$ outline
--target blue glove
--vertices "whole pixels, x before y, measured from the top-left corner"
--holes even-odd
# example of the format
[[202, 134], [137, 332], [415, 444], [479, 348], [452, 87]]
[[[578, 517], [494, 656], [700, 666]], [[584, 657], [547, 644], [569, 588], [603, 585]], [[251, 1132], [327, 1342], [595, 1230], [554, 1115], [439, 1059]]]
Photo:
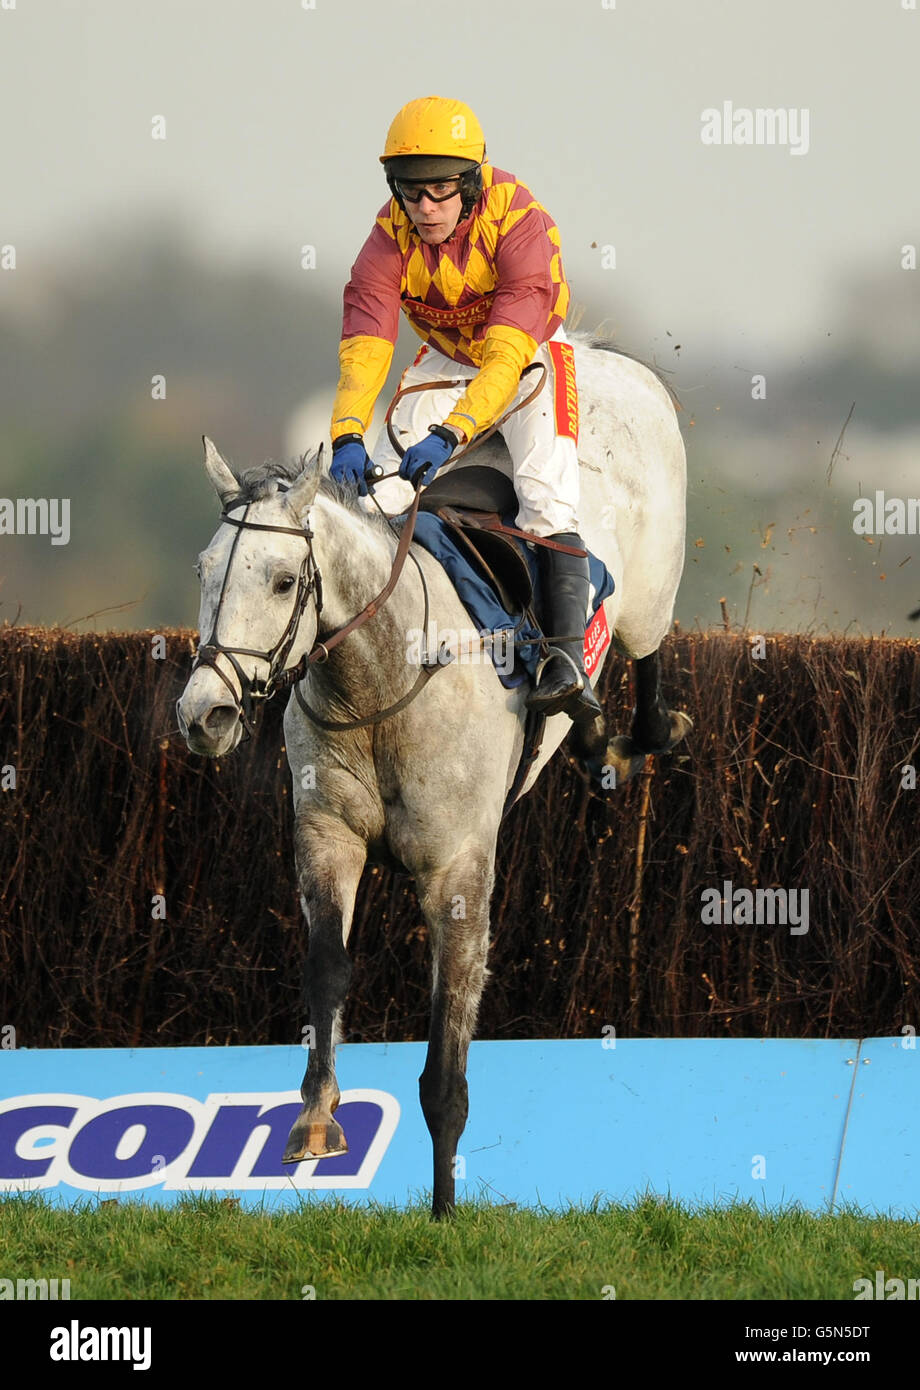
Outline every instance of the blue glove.
[[399, 476], [409, 481], [415, 486], [419, 480], [424, 487], [428, 485], [433, 479], [438, 470], [452, 454], [458, 445], [445, 437], [450, 432], [446, 429], [443, 434], [433, 432], [425, 439], [409, 448], [404, 455], [399, 468]]
[[357, 485], [359, 494], [364, 497], [369, 492], [365, 479], [365, 470], [370, 465], [371, 460], [360, 437], [351, 436], [340, 443], [336, 441], [333, 446], [333, 457], [329, 472], [336, 482], [346, 485]]

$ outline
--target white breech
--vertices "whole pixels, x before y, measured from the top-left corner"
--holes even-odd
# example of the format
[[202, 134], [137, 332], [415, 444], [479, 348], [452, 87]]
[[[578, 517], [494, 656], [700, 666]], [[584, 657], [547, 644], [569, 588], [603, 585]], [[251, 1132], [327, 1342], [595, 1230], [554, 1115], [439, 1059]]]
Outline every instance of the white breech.
[[[510, 454], [519, 507], [514, 525], [539, 537], [578, 530], [579, 476], [576, 442], [569, 434], [557, 432], [555, 362], [546, 342], [538, 347], [532, 361], [545, 364], [548, 375], [544, 386], [535, 399], [507, 418], [500, 431]], [[426, 437], [430, 425], [444, 422], [478, 370], [455, 361], [425, 343], [411, 366], [402, 374], [400, 388], [440, 379], [452, 379], [456, 385], [419, 392], [401, 399], [393, 415], [394, 430], [404, 449]], [[409, 483], [396, 477], [374, 485], [379, 505], [390, 514], [400, 513], [410, 505], [414, 494]], [[372, 458], [389, 472], [399, 467], [400, 459], [391, 445], [384, 425], [374, 446]], [[525, 373], [507, 411], [533, 391], [538, 373]], [[552, 341], [569, 342], [561, 327]], [[559, 427], [566, 430], [565, 410]], [[463, 465], [458, 451], [457, 466]]]

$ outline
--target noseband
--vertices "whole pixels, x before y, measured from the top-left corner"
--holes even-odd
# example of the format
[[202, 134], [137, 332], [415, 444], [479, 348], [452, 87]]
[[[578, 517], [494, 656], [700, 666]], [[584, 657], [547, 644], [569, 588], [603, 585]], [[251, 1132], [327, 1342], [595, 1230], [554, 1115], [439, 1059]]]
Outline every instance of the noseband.
[[[322, 603], [322, 579], [313, 551], [314, 534], [308, 522], [300, 528], [251, 522], [247, 518], [251, 503], [247, 503], [243, 518], [235, 518], [223, 509], [220, 519], [238, 528], [231, 547], [209, 639], [199, 647], [192, 668], [192, 673], [201, 666], [210, 666], [230, 690], [248, 738], [254, 736], [257, 722], [255, 702], [267, 700], [280, 689], [286, 689], [303, 675], [308, 661], [325, 660], [325, 645], [318, 641], [296, 667], [285, 671], [285, 666], [311, 593], [315, 594], [318, 635]], [[306, 541], [307, 549], [300, 567], [294, 604], [289, 620], [276, 645], [269, 651], [227, 647], [218, 640], [218, 624], [234, 555], [241, 532], [246, 529], [269, 531], [299, 536]], [[253, 656], [268, 663], [268, 675], [264, 681], [248, 678], [237, 659], [239, 655]], [[240, 695], [216, 661], [219, 654], [226, 655], [240, 682]], [[279, 487], [279, 491], [289, 491], [287, 487]]]

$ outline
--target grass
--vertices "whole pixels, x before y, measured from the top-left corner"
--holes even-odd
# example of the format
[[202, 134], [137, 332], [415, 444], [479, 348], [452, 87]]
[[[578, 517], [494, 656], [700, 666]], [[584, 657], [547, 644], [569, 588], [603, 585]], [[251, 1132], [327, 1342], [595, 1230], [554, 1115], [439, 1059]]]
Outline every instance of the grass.
[[749, 1204], [690, 1211], [677, 1202], [648, 1197], [631, 1206], [590, 1206], [555, 1212], [463, 1205], [450, 1222], [432, 1224], [425, 1207], [352, 1209], [331, 1200], [280, 1213], [244, 1211], [225, 1199], [194, 1195], [170, 1209], [90, 1199], [70, 1209], [54, 1208], [39, 1193], [0, 1200], [0, 1278], [70, 1278], [72, 1299], [197, 1300], [301, 1300], [308, 1285], [319, 1299], [600, 1300], [614, 1287], [617, 1300], [766, 1300], [854, 1299], [853, 1281], [881, 1270], [903, 1278], [920, 1276], [920, 1223], [866, 1215], [853, 1207], [834, 1215], [813, 1215], [794, 1207], [768, 1214]]

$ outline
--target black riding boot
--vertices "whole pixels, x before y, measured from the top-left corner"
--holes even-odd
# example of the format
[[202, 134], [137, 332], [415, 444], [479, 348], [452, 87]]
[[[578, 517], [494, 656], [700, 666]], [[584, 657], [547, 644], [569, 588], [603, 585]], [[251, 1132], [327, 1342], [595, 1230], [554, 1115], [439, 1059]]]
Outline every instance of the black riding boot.
[[[583, 665], [583, 637], [589, 593], [589, 559], [538, 546], [544, 597], [544, 628], [551, 637], [572, 634], [573, 640], [554, 643], [550, 646], [548, 658], [540, 671], [537, 686], [525, 702], [528, 707], [537, 709], [549, 716], [564, 710], [578, 725], [599, 720], [602, 728], [605, 717], [592, 689]], [[584, 549], [584, 544], [578, 533], [558, 533], [549, 538], [559, 543]]]

